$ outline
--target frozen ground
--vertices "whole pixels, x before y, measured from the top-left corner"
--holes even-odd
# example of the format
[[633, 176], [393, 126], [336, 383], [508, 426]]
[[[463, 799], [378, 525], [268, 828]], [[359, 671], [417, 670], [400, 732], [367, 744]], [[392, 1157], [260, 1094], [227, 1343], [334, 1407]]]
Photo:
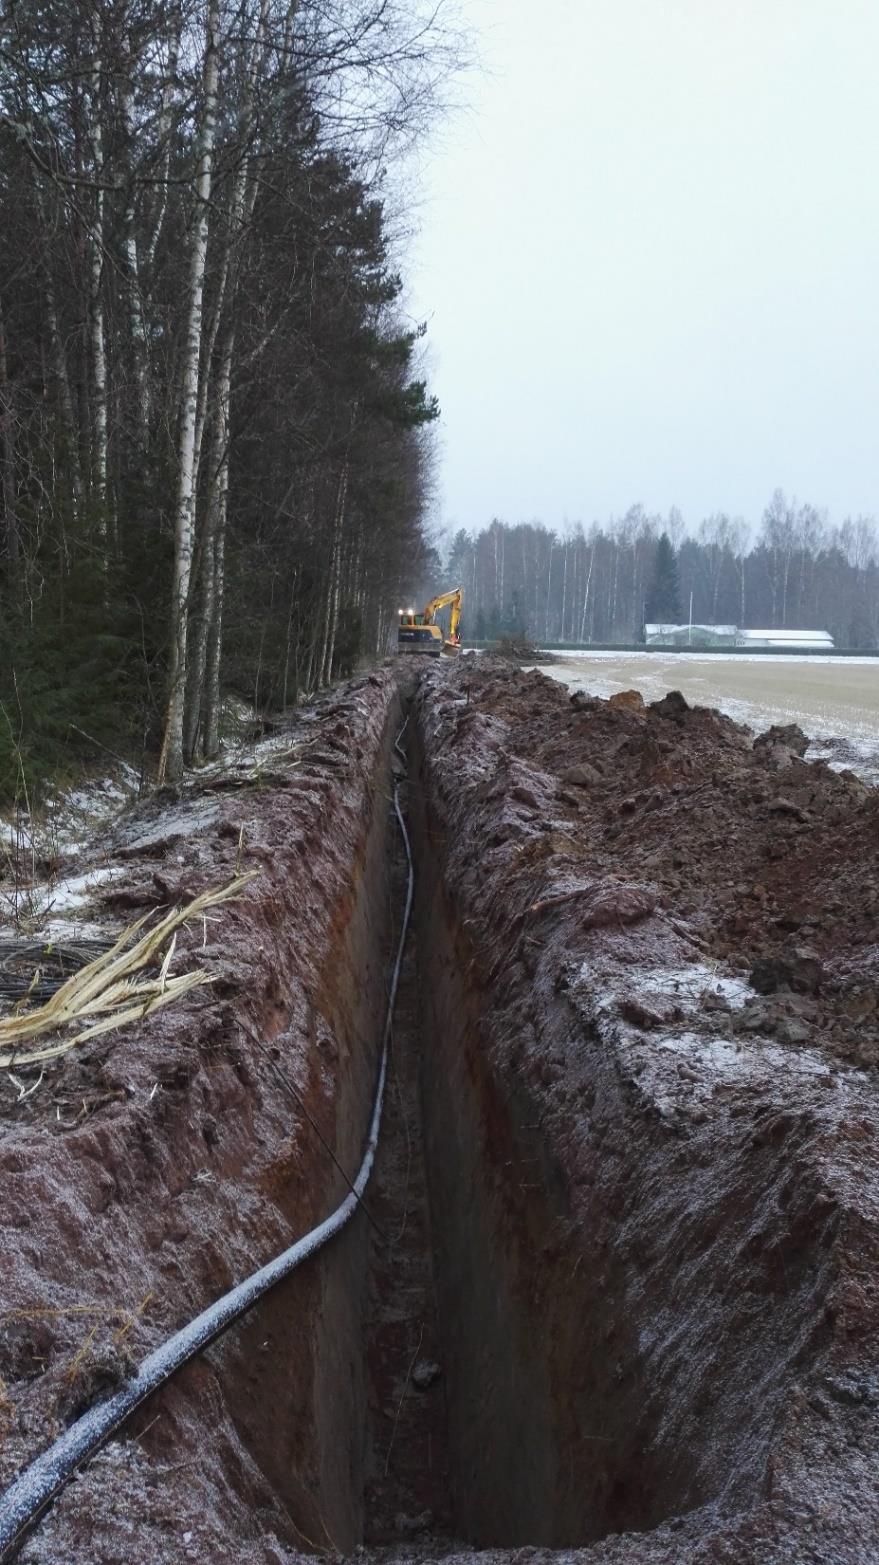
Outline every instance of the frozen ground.
[[879, 783], [879, 660], [870, 658], [703, 656], [692, 654], [623, 653], [600, 652], [560, 658], [557, 663], [542, 665], [541, 671], [571, 686], [604, 697], [624, 689], [639, 689], [647, 702], [658, 699], [672, 689], [679, 689], [692, 704], [715, 706], [731, 717], [759, 731], [775, 723], [796, 722], [813, 741], [809, 759], [825, 758], [838, 769], [849, 767], [868, 782]]
[[[202, 830], [216, 820], [220, 807], [207, 790], [223, 778], [231, 786], [256, 781], [275, 764], [308, 745], [308, 726], [316, 714], [311, 710], [296, 713], [297, 737], [287, 730], [264, 740], [226, 744], [220, 761], [187, 775], [183, 798], [173, 808], [166, 803], [152, 810], [145, 799], [140, 812], [126, 819], [125, 813], [138, 799], [140, 779], [132, 767], [121, 765], [110, 775], [82, 780], [76, 787], [56, 793], [37, 818], [12, 810], [0, 816], [0, 937], [19, 935], [48, 940], [101, 938], [118, 934], [120, 924], [97, 906], [96, 895], [111, 881], [125, 878], [126, 869], [103, 862], [108, 851], [121, 842], [129, 849], [147, 849], [160, 842]], [[84, 874], [78, 871], [84, 857], [92, 864]]]

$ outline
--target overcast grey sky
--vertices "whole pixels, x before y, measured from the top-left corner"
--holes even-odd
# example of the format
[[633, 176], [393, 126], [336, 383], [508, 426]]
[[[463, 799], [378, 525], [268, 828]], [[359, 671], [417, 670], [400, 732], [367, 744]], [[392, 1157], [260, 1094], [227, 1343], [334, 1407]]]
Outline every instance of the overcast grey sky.
[[875, 0], [484, 0], [459, 0], [478, 36], [485, 72], [465, 85], [470, 109], [445, 130], [426, 160], [422, 228], [409, 268], [412, 308], [429, 320], [431, 380], [442, 404], [441, 521], [450, 526], [539, 517], [552, 526], [620, 513], [636, 500], [655, 511], [679, 504], [689, 525], [722, 508], [756, 521], [776, 484], [841, 516], [879, 510], [879, 146], [876, 69], [879, 58], [879, 6]]

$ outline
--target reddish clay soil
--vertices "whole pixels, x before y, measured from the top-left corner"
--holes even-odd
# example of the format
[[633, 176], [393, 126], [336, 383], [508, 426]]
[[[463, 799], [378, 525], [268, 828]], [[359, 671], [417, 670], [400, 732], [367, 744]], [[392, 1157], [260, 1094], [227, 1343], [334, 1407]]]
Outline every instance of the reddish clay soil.
[[[239, 869], [260, 870], [241, 898], [183, 933], [175, 970], [198, 962], [218, 980], [141, 1025], [84, 1046], [50, 1071], [37, 1091], [18, 1105], [11, 1089], [2, 1094], [3, 1273], [0, 1295], [1, 1487], [81, 1410], [174, 1330], [328, 1214], [347, 1190], [286, 1084], [292, 1085], [352, 1176], [359, 1164], [376, 1064], [377, 1023], [384, 1009], [387, 833], [387, 749], [398, 690], [391, 671], [354, 682], [292, 724], [287, 758], [272, 757], [255, 784], [235, 787], [235, 776], [188, 787], [182, 800], [159, 799], [129, 816], [102, 850], [128, 869], [103, 910], [119, 923], [229, 881]], [[299, 1272], [159, 1395], [68, 1489], [22, 1550], [24, 1561], [276, 1561], [285, 1557], [280, 1544], [329, 1547], [325, 1516], [334, 1516], [340, 1545], [361, 1535], [360, 1505], [349, 1500], [348, 1467], [360, 1465], [365, 1396], [355, 1299], [365, 1243], [361, 1226], [323, 1265]]]
[[456, 665], [389, 667], [347, 686], [291, 724], [290, 751], [242, 788], [231, 775], [141, 809], [104, 848], [127, 875], [106, 887], [106, 917], [123, 920], [259, 868], [243, 899], [185, 935], [183, 959], [212, 967], [215, 986], [56, 1065], [30, 1098], [0, 1098], [4, 1266], [0, 1308], [0, 1484], [166, 1335], [329, 1213], [346, 1189], [296, 1097], [353, 1175], [368, 1124], [403, 868], [389, 798], [399, 709], [411, 698], [406, 805], [417, 865], [416, 909], [398, 1006], [384, 1133], [364, 1215], [157, 1395], [75, 1480], [21, 1549], [23, 1565], [290, 1565], [302, 1557], [498, 1565], [862, 1565], [879, 1560], [879, 1039], [877, 915], [879, 796], [852, 777], [802, 762], [803, 736], [785, 729], [760, 742], [732, 722], [671, 697], [647, 710], [634, 695], [600, 702], [494, 660], [462, 658]]
[[[542, 675], [469, 660], [425, 675], [420, 693], [422, 854], [432, 854], [443, 893], [433, 892], [431, 938], [433, 1019], [426, 1032], [442, 1057], [427, 1073], [433, 1125], [443, 1124], [447, 1158], [427, 1155], [437, 1218], [439, 1310], [449, 1364], [452, 1482], [464, 1535], [486, 1544], [586, 1545], [584, 1562], [879, 1560], [879, 1160], [877, 1142], [876, 898], [879, 891], [879, 796], [854, 779], [799, 760], [803, 736], [787, 730], [758, 743], [735, 723], [671, 697], [647, 710], [634, 694], [607, 702], [575, 696]], [[473, 1106], [465, 1136], [453, 1137], [464, 1098]], [[461, 1267], [461, 1230], [471, 1227], [469, 1263]], [[493, 1444], [474, 1410], [490, 1409]], [[458, 1269], [449, 1287], [449, 1254], [458, 1246]]]

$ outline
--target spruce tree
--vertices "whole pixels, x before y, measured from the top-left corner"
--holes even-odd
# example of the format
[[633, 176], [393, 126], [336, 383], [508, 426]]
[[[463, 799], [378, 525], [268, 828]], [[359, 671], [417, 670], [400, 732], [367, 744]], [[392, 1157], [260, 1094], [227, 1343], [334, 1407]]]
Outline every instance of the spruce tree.
[[680, 586], [675, 551], [667, 533], [663, 531], [657, 542], [653, 576], [645, 606], [647, 623], [679, 623], [681, 618]]

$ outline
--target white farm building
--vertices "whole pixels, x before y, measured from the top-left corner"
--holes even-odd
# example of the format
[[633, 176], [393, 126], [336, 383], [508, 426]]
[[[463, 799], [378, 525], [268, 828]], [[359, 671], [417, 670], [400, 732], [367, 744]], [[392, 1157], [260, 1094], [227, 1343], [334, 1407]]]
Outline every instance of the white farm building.
[[828, 631], [803, 629], [742, 629], [734, 625], [713, 625], [700, 623], [676, 624], [647, 623], [644, 628], [646, 645], [652, 646], [690, 647], [695, 648], [724, 647], [761, 650], [830, 652], [834, 650], [833, 638]]
[[817, 630], [787, 629], [755, 629], [751, 630], [737, 629], [735, 641], [736, 646], [746, 648], [750, 647], [779, 650], [801, 650], [832, 651], [834, 647], [833, 639], [829, 632]]

